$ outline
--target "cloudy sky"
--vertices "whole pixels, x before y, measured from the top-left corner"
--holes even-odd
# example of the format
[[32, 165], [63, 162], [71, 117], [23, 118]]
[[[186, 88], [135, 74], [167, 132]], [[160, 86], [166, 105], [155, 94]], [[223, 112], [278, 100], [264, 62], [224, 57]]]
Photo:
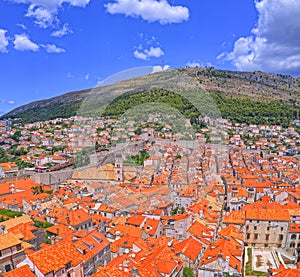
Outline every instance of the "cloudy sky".
[[300, 76], [300, 0], [129, 0], [0, 0], [0, 114], [31, 101], [55, 96], [69, 91], [93, 87], [111, 75], [130, 68], [154, 65], [154, 69], [190, 66], [212, 66], [223, 69], [250, 70], [260, 70], [269, 72], [284, 73]]

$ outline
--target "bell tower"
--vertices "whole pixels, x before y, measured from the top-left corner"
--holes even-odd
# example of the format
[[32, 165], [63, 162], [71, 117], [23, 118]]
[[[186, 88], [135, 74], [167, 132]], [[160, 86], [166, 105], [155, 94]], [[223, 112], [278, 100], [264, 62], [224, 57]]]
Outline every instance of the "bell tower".
[[123, 182], [124, 178], [123, 177], [123, 159], [122, 154], [117, 154], [115, 157], [115, 164], [114, 168], [115, 174], [115, 179], [116, 181]]

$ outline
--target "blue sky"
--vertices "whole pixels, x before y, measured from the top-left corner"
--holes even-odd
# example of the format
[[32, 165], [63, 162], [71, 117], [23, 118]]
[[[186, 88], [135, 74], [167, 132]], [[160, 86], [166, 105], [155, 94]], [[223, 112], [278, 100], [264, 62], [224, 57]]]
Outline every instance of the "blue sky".
[[172, 0], [14, 0], [0, 0], [0, 114], [34, 100], [49, 98], [69, 91], [93, 87], [106, 78], [120, 71], [135, 67], [150, 66], [183, 67], [187, 65], [214, 66], [218, 68], [241, 70], [261, 70], [269, 72], [286, 73], [300, 76], [300, 1], [296, 0]]

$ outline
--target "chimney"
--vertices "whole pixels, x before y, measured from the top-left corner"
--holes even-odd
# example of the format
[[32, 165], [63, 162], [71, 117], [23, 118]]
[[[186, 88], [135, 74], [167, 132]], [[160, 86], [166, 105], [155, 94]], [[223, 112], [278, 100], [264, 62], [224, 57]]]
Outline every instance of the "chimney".
[[132, 270], [132, 272], [131, 277], [139, 277], [138, 268], [137, 267], [133, 267]]
[[126, 260], [123, 262], [124, 272], [127, 272], [128, 274], [129, 270], [130, 262], [129, 260]]
[[7, 232], [5, 225], [0, 225], [0, 233], [2, 234], [6, 234]]
[[116, 234], [116, 240], [120, 239], [120, 231], [116, 231], [115, 236]]

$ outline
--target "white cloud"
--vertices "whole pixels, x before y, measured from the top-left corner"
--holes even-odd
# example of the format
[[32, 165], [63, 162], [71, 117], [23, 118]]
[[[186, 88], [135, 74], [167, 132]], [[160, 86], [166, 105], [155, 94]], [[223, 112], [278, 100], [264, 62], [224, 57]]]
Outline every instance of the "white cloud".
[[51, 34], [51, 36], [56, 37], [62, 37], [68, 34], [70, 34], [74, 32], [69, 28], [68, 24], [64, 24], [62, 28], [56, 31], [53, 31]]
[[70, 6], [85, 7], [89, 4], [90, 0], [10, 0], [16, 3], [21, 3], [29, 5], [25, 16], [35, 18], [34, 23], [43, 28], [46, 28], [52, 25], [55, 21], [59, 21], [56, 17], [63, 4], [69, 4]]
[[175, 23], [179, 23], [188, 20], [189, 16], [189, 12], [188, 8], [181, 6], [171, 6], [167, 0], [117, 0], [113, 3], [109, 3], [105, 5], [107, 11], [111, 14], [123, 14], [127, 16], [136, 17], [140, 17], [145, 20], [151, 22], [159, 21], [162, 24]]
[[240, 70], [258, 70], [296, 74], [300, 74], [300, 1], [296, 0], [257, 0], [256, 5], [259, 15], [257, 27], [253, 29], [251, 35], [237, 39], [234, 45], [233, 50], [229, 53], [222, 53], [216, 58], [220, 60], [230, 61]]
[[15, 104], [15, 101], [14, 100], [10, 100], [7, 102], [10, 106], [11, 105]]
[[65, 51], [65, 49], [55, 46], [57, 45], [51, 44], [46, 44], [48, 45], [43, 45], [43, 46], [46, 50], [47, 53], [64, 53]]
[[16, 50], [23, 51], [38, 51], [39, 49], [39, 45], [31, 41], [29, 37], [25, 34], [21, 34], [19, 35], [15, 35], [14, 43], [14, 47]]
[[46, 28], [50, 26], [53, 22], [55, 19], [55, 18], [54, 14], [45, 8], [43, 7], [39, 7], [32, 4], [33, 5], [30, 5], [27, 12], [25, 16], [27, 17], [31, 17], [35, 18], [35, 24], [39, 25], [42, 28]]
[[187, 65], [185, 66], [193, 68], [198, 67], [211, 67], [213, 66], [212, 63], [208, 62], [200, 62], [196, 60], [192, 61], [192, 62], [190, 61], [185, 64]]
[[90, 74], [88, 72], [85, 76], [85, 80], [89, 80]]
[[146, 54], [137, 50], [135, 50], [133, 54], [135, 58], [145, 60], [149, 59], [148, 58]]
[[163, 55], [165, 55], [164, 54], [163, 50], [159, 47], [150, 47], [150, 49], [147, 49], [143, 50], [139, 48], [141, 50], [135, 50], [133, 54], [137, 59], [147, 60], [153, 57], [157, 58]]
[[148, 57], [156, 57], [156, 58], [161, 56], [165, 54], [164, 53], [160, 47], [151, 47], [148, 51], [147, 49], [145, 50], [144, 51]]
[[201, 66], [199, 62], [192, 61], [194, 62], [189, 62], [185, 65], [192, 68], [198, 67], [202, 67]]
[[22, 24], [17, 24], [17, 26], [24, 30], [28, 30], [27, 29], [26, 25]]
[[164, 71], [170, 69], [170, 66], [168, 65], [164, 65], [166, 66], [153, 66], [152, 74], [153, 73]]
[[6, 34], [7, 30], [1, 29], [0, 30], [0, 52], [2, 53], [6, 53], [8, 52], [7, 48], [8, 44], [9, 44], [8, 39], [6, 36]]

